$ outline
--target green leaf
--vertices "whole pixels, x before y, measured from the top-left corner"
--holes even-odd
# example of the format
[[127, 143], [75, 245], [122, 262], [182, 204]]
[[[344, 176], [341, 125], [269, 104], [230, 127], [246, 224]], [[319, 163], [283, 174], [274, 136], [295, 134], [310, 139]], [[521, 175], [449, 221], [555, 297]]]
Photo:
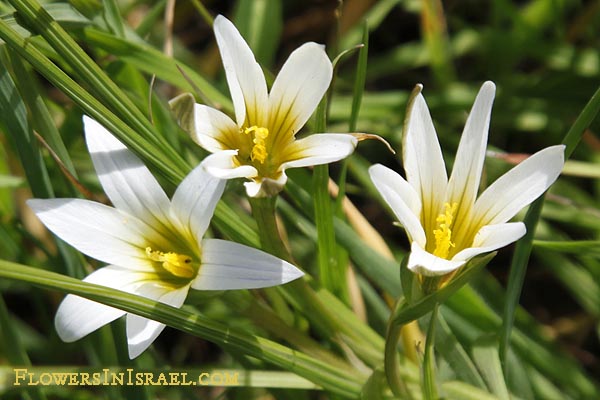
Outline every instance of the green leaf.
[[508, 389], [503, 374], [498, 351], [498, 339], [494, 336], [485, 335], [476, 340], [472, 348], [473, 358], [475, 362], [490, 390], [494, 394], [501, 400], [510, 400]]
[[225, 348], [260, 359], [295, 373], [333, 393], [348, 397], [357, 397], [366, 378], [354, 371], [343, 371], [304, 354], [258, 336], [250, 335], [209, 319], [200, 314], [196, 314], [139, 296], [102, 286], [91, 284], [58, 274], [23, 265], [0, 260], [0, 277], [27, 282], [43, 288], [57, 290], [77, 295], [161, 322], [188, 333], [216, 343]]
[[142, 42], [135, 42], [117, 37], [90, 27], [82, 31], [82, 38], [91, 45], [96, 46], [108, 52], [133, 65], [141, 70], [150, 74], [154, 74], [161, 79], [173, 84], [188, 91], [199, 90], [206, 99], [210, 99], [212, 105], [227, 112], [233, 112], [232, 101], [218, 90], [207, 80], [190, 67], [181, 62], [167, 56], [160, 51], [149, 45]]
[[281, 0], [239, 0], [233, 18], [236, 27], [248, 43], [254, 54], [259, 64], [268, 66], [273, 64], [275, 54], [278, 47], [281, 34], [283, 27], [282, 4]]

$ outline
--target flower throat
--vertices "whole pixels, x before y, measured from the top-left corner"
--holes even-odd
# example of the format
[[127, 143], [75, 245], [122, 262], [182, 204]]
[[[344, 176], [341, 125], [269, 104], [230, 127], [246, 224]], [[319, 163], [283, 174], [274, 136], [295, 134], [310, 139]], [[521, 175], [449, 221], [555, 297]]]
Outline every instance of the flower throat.
[[172, 252], [153, 251], [150, 247], [146, 247], [145, 251], [148, 258], [153, 261], [161, 262], [164, 269], [173, 275], [180, 278], [192, 278], [195, 273], [192, 263], [192, 258], [189, 256]]

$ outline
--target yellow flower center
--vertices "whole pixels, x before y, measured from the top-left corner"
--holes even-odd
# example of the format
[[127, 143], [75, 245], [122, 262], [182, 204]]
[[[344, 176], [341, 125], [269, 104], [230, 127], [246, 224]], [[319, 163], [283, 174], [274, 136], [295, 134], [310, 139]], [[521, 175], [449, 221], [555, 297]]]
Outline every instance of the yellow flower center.
[[252, 126], [243, 130], [245, 134], [253, 134], [253, 141], [254, 145], [251, 152], [251, 161], [257, 161], [262, 164], [264, 163], [268, 155], [266, 148], [266, 139], [269, 135], [269, 131], [267, 128], [255, 126]]
[[189, 256], [172, 252], [153, 251], [149, 246], [145, 250], [147, 257], [153, 261], [162, 262], [162, 267], [169, 272], [177, 277], [184, 278], [192, 278], [196, 272], [192, 265], [192, 258]]
[[451, 231], [454, 215], [458, 207], [457, 203], [450, 204], [445, 202], [444, 207], [444, 212], [438, 215], [436, 222], [438, 223], [437, 228], [433, 232], [435, 239], [435, 249], [433, 253], [435, 256], [446, 259], [448, 258], [450, 248], [456, 245], [451, 241], [452, 237], [452, 229]]

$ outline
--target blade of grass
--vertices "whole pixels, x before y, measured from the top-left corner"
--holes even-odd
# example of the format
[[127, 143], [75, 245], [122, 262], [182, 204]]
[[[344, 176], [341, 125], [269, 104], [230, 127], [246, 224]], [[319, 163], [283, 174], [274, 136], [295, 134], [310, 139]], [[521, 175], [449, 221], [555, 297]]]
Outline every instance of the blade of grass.
[[[10, 364], [31, 367], [31, 362], [23, 346], [18, 334], [15, 329], [15, 326], [12, 322], [3, 298], [0, 294], [0, 325], [3, 329], [0, 329], [0, 341], [3, 352]], [[35, 400], [45, 400], [46, 397], [39, 387], [25, 387], [22, 393], [25, 398], [29, 398]], [[13, 382], [15, 381], [0, 377], [0, 382]]]
[[12, 0], [10, 4], [17, 9], [19, 16], [44, 37], [49, 44], [56, 50], [74, 71], [82, 81], [86, 82], [94, 93], [113, 109], [126, 123], [139, 132], [149, 141], [161, 148], [161, 152], [165, 154], [171, 163], [184, 170], [187, 166], [181, 155], [170, 146], [164, 137], [156, 132], [150, 122], [136, 106], [108, 76], [71, 37], [43, 8], [36, 0]]
[[[316, 165], [313, 171], [313, 185], [314, 219], [316, 224], [318, 235], [318, 261], [319, 271], [318, 278], [323, 287], [327, 289], [347, 304], [349, 303], [349, 295], [346, 283], [346, 265], [339, 265], [339, 261], [333, 224], [333, 211], [328, 189], [329, 179], [329, 169], [328, 165]], [[326, 120], [327, 96], [324, 96], [316, 111], [315, 132], [326, 132]]]
[[448, 41], [446, 24], [443, 6], [441, 0], [426, 0], [422, 2], [421, 15], [421, 31], [424, 38], [426, 48], [430, 57], [430, 65], [432, 69], [435, 80], [438, 86], [443, 87], [447, 86], [454, 78], [455, 74], [451, 61], [451, 56], [449, 52], [450, 47]]
[[[24, 168], [29, 186], [34, 196], [40, 198], [49, 198], [54, 196], [54, 191], [49, 176], [34, 135], [28, 122], [26, 109], [21, 97], [9, 73], [8, 68], [0, 68], [0, 115], [4, 115], [0, 122], [0, 126], [4, 126], [4, 130], [17, 152]], [[62, 242], [57, 240], [57, 245], [64, 262], [66, 272], [72, 276], [79, 276], [81, 266], [75, 252]], [[2, 54], [0, 59], [6, 64], [6, 55]]]
[[125, 31], [121, 15], [120, 15], [118, 3], [114, 0], [103, 0], [104, 9], [103, 16], [106, 21], [108, 26], [115, 35], [119, 37], [125, 37]]
[[[524, 220], [527, 230], [526, 235], [520, 240], [517, 243], [511, 264], [507, 286], [507, 293], [506, 302], [503, 314], [503, 323], [500, 335], [500, 357], [505, 369], [507, 364], [506, 359], [510, 338], [511, 331], [514, 323], [514, 313], [519, 301], [527, 268], [527, 265], [533, 244], [533, 237], [535, 232], [535, 228], [539, 219], [545, 196], [543, 195], [532, 203], [526, 215]], [[585, 131], [595, 118], [600, 108], [600, 88], [598, 88], [592, 97], [585, 106], [563, 139], [562, 143], [566, 145], [565, 152], [565, 161], [569, 158], [575, 149]]]
[[352, 371], [344, 371], [314, 359], [298, 351], [293, 350], [261, 337], [240, 332], [221, 323], [209, 319], [199, 314], [195, 314], [138, 296], [101, 286], [91, 284], [58, 274], [23, 265], [0, 260], [0, 277], [27, 282], [39, 287], [71, 293], [161, 322], [190, 334], [198, 336], [232, 350], [255, 357], [293, 372], [338, 395], [355, 398], [360, 392], [362, 386]]
[[214, 106], [228, 112], [233, 112], [232, 101], [192, 68], [172, 58], [166, 56], [160, 51], [151, 46], [141, 42], [135, 42], [124, 38], [120, 38], [92, 27], [89, 27], [80, 32], [81, 37], [85, 42], [102, 49], [133, 65], [141, 70], [150, 74], [155, 74], [159, 78], [186, 90], [192, 91], [196, 89], [189, 84], [187, 78], [208, 98], [212, 101]]
[[10, 47], [29, 62], [39, 72], [80, 106], [86, 114], [97, 120], [144, 160], [150, 163], [167, 178], [173, 182], [179, 182], [189, 169], [189, 165], [184, 168], [176, 165], [157, 147], [149, 142], [135, 130], [116, 116], [106, 107], [67, 75], [47, 58], [31, 42], [26, 40], [0, 19], [0, 35]]
[[65, 167], [73, 177], [77, 178], [77, 173], [64, 143], [48, 109], [37, 87], [37, 83], [31, 73], [26, 67], [20, 57], [12, 50], [7, 52], [9, 61], [12, 65], [12, 71], [14, 72], [15, 82], [31, 114], [36, 116], [32, 120], [33, 128], [43, 136], [53, 150], [58, 156]]
[[[367, 20], [365, 21], [363, 27], [362, 46], [359, 51], [354, 84], [350, 118], [348, 124], [349, 132], [356, 132], [358, 118], [362, 101], [366, 77], [368, 50], [369, 33]], [[345, 158], [341, 164], [340, 177], [337, 182], [339, 190], [336, 200], [336, 214], [339, 218], [343, 215], [342, 210], [342, 203], [345, 196], [346, 188], [346, 179], [349, 159]]]
[[283, 29], [282, 16], [282, 4], [281, 0], [263, 0], [259, 1], [251, 0], [241, 0], [237, 2], [234, 14], [234, 23], [242, 35], [247, 41], [255, 56], [259, 64], [268, 66], [273, 64], [275, 53], [279, 45], [279, 40]]
[[484, 378], [491, 392], [497, 396], [501, 400], [510, 400], [508, 389], [503, 374], [498, 351], [497, 340], [495, 337], [486, 335], [481, 337], [476, 340], [472, 349], [473, 358]]

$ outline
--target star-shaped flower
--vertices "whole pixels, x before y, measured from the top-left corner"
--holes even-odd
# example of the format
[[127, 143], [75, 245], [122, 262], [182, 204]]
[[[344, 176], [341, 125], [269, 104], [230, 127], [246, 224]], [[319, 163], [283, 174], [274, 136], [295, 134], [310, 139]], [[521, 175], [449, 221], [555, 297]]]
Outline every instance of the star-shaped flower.
[[283, 66], [269, 91], [262, 71], [251, 50], [233, 24], [223, 16], [218, 16], [214, 22], [214, 29], [235, 111], [235, 122], [226, 114], [205, 105], [196, 104], [195, 109], [195, 132], [191, 135], [199, 145], [213, 154], [205, 159], [206, 169], [215, 176], [225, 179], [244, 177], [251, 181], [245, 184], [248, 195], [252, 197], [271, 196], [279, 192], [287, 180], [284, 169], [329, 163], [342, 159], [352, 153], [357, 143], [357, 138], [348, 134], [334, 134], [328, 133], [314, 134], [301, 139], [294, 138], [311, 115], [329, 86], [332, 76], [332, 65], [322, 46], [312, 42], [304, 44], [293, 52]]
[[[207, 229], [217, 203], [224, 191], [224, 181], [207, 173], [201, 163], [181, 183], [170, 200], [150, 172], [136, 156], [93, 119], [84, 117], [86, 140], [99, 179], [114, 208], [96, 202], [80, 199], [32, 199], [27, 202], [44, 224], [59, 237], [83, 253], [108, 264], [87, 276], [84, 281], [106, 286], [142, 296], [176, 307], [181, 307], [190, 288], [204, 290], [250, 289], [282, 284], [300, 277], [304, 274], [291, 264], [258, 250], [224, 240], [202, 238]], [[126, 326], [130, 357], [135, 358], [149, 346], [164, 328], [163, 324], [73, 295], [67, 295], [57, 311], [55, 326], [60, 337], [67, 342], [75, 341], [127, 313]]]
[[406, 231], [412, 245], [407, 267], [414, 272], [426, 276], [435, 276], [447, 274], [461, 267], [474, 256], [501, 248], [521, 238], [527, 232], [523, 222], [508, 222], [520, 210], [540, 196], [557, 179], [564, 164], [564, 145], [558, 145], [549, 147], [534, 154], [498, 179], [477, 197], [484, 161], [495, 86], [492, 82], [485, 82], [475, 101], [462, 135], [451, 174], [448, 179], [437, 136], [425, 101], [419, 90], [409, 107], [403, 140], [403, 157], [406, 180], [394, 171], [379, 164], [372, 166], [369, 171], [371, 179]]

